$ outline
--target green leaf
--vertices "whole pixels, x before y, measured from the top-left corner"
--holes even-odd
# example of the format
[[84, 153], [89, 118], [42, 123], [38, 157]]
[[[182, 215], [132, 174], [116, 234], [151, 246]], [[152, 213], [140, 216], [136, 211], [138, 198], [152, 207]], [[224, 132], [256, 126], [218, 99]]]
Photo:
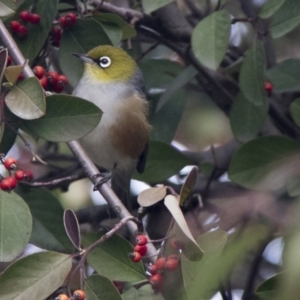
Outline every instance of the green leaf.
[[84, 136], [93, 130], [100, 120], [102, 113], [97, 106], [90, 102], [80, 98], [66, 95], [53, 95], [48, 97], [47, 98], [47, 113], [41, 118], [36, 120], [24, 121], [22, 123], [22, 128], [32, 134], [40, 138], [50, 141], [60, 142], [61, 141], [68, 141], [78, 139]]
[[[40, 0], [35, 2], [33, 6], [33, 13], [38, 13], [41, 17], [40, 23], [35, 25], [29, 23], [25, 24], [28, 29], [28, 35], [24, 38], [20, 38], [15, 35], [14, 37], [17, 44], [25, 58], [32, 62], [36, 57], [39, 53], [44, 45], [50, 31], [52, 27], [53, 21], [55, 19], [57, 11], [58, 0], [50, 0], [52, 1], [44, 0]], [[32, 5], [32, 1], [28, 1], [19, 7], [16, 13], [16, 17], [22, 10], [26, 9], [28, 10]]]
[[[4, 72], [6, 68], [8, 53], [7, 49], [6, 48], [1, 50], [0, 51], [0, 93], [1, 91], [2, 83]], [[0, 8], [1, 9], [1, 6]], [[1, 13], [1, 10], [0, 11]]]
[[186, 242], [184, 248], [188, 247], [191, 252], [192, 253], [193, 253], [189, 259], [195, 261], [199, 260], [202, 256], [203, 255], [203, 251], [199, 246], [192, 235], [184, 217], [184, 216], [179, 206], [179, 199], [172, 195], [167, 195], [164, 200], [164, 203], [167, 208], [172, 215], [178, 226], [189, 242], [188, 245]]
[[13, 192], [9, 193], [0, 190], [0, 257], [0, 261], [5, 262], [11, 261], [17, 257], [24, 249], [28, 243], [30, 236], [32, 228], [32, 218], [28, 207], [26, 203], [18, 195]]
[[94, 19], [85, 19], [78, 19], [74, 26], [69, 27], [64, 29], [60, 45], [59, 52], [59, 60], [62, 71], [67, 76], [69, 81], [72, 86], [75, 86], [81, 77], [83, 72], [83, 62], [79, 59], [72, 55], [72, 53], [86, 53], [93, 48], [100, 45], [111, 44], [111, 42], [105, 31], [103, 27], [99, 22]]
[[[183, 280], [185, 289], [189, 299], [196, 299], [196, 294], [198, 294], [200, 299], [209, 299], [214, 294], [213, 290], [209, 292], [205, 291], [205, 286], [206, 280], [202, 281], [201, 277], [208, 271], [210, 266], [216, 259], [220, 257], [227, 241], [227, 232], [220, 230], [216, 230], [218, 231], [209, 232], [202, 235], [197, 238], [197, 242], [203, 249], [204, 253], [203, 257], [200, 261], [194, 262], [188, 260], [184, 254], [182, 257], [182, 264], [181, 262]], [[211, 294], [204, 297], [205, 293]]]
[[0, 276], [0, 299], [10, 300], [23, 299], [45, 299], [63, 284], [65, 279], [72, 267], [72, 257], [67, 255], [53, 252], [42, 252], [40, 253], [36, 253], [21, 259], [8, 267]]
[[297, 0], [285, 0], [285, 1], [273, 16], [270, 28], [270, 31], [273, 38], [278, 38], [284, 35], [294, 29], [300, 22], [300, 2]]
[[[145, 275], [142, 263], [133, 263], [127, 254], [133, 251], [132, 245], [127, 242], [126, 240], [115, 234], [110, 238], [99, 245], [93, 250], [88, 254], [87, 260], [91, 267], [99, 274], [107, 277], [112, 280], [128, 282], [137, 281], [145, 279]], [[83, 237], [83, 243], [84, 247], [86, 247], [94, 242], [99, 239], [102, 235], [98, 234], [88, 234]]]
[[111, 300], [122, 300], [122, 298], [116, 287], [114, 285], [108, 278], [100, 275], [92, 275], [86, 280], [84, 286], [84, 290], [86, 293], [87, 299], [92, 300], [108, 299]]
[[260, 130], [267, 116], [268, 110], [268, 104], [266, 100], [262, 105], [258, 106], [255, 105], [249, 101], [245, 97], [241, 92], [235, 99], [232, 106], [230, 114], [230, 122], [232, 130], [236, 138], [241, 141], [245, 142], [252, 139], [256, 137]]
[[286, 1], [284, 0], [269, 0], [263, 5], [259, 13], [259, 17], [264, 19], [267, 18], [271, 17], [283, 4]]
[[[172, 95], [168, 101], [158, 112], [154, 113], [152, 117], [150, 117], [150, 122], [154, 128], [151, 132], [151, 139], [154, 140], [166, 143], [170, 143], [173, 139], [177, 131], [178, 126], [181, 120], [181, 119], [186, 103], [185, 91], [179, 90], [176, 94]], [[158, 100], [159, 94], [149, 98], [151, 104], [152, 103], [154, 110], [154, 101]]]
[[266, 189], [276, 190], [284, 186], [287, 180], [294, 175], [296, 166], [299, 161], [300, 143], [287, 137], [277, 136], [267, 136], [255, 139], [242, 145], [231, 161], [228, 173], [231, 180], [236, 183], [247, 188]]
[[74, 246], [75, 247], [80, 251], [82, 250], [81, 247], [81, 240], [79, 224], [78, 220], [75, 213], [70, 209], [66, 209], [64, 212], [64, 226], [67, 234], [70, 240]]
[[15, 7], [15, 3], [11, 0], [2, 0], [0, 3], [0, 17], [3, 17], [8, 16], [14, 13]]
[[142, 6], [145, 13], [149, 14], [154, 11], [174, 1], [175, 0], [152, 0], [150, 1], [146, 0], [142, 0]]
[[293, 118], [293, 119], [298, 126], [300, 126], [300, 98], [297, 98], [297, 99], [293, 101], [290, 107], [291, 114]]
[[230, 16], [228, 12], [224, 10], [220, 10], [211, 14], [202, 20], [198, 24], [195, 28], [192, 34], [192, 41], [191, 41], [193, 53], [200, 62], [202, 64], [209, 69], [216, 70], [219, 66], [224, 57], [225, 54], [228, 47], [230, 32], [231, 23]]
[[46, 189], [42, 188], [34, 189], [22, 186], [17, 188], [16, 192], [25, 200], [29, 207], [33, 218], [33, 226], [30, 241], [33, 244], [41, 248], [48, 250], [71, 253], [74, 249], [66, 234], [63, 223], [63, 209], [57, 198], [53, 196], [53, 194]]
[[45, 114], [46, 108], [45, 98], [43, 90], [37, 78], [35, 77], [25, 79], [12, 88], [5, 98], [5, 102], [8, 108], [17, 116], [22, 119], [28, 120], [35, 119], [39, 118]]
[[248, 226], [242, 233], [240, 231], [238, 236], [223, 250], [228, 235], [222, 231], [211, 232], [199, 237], [197, 240], [204, 250], [204, 256], [202, 260], [198, 262], [190, 262], [183, 254], [181, 261], [182, 271], [184, 280], [184, 284], [189, 300], [209, 299], [217, 292], [221, 285], [228, 277], [234, 266], [240, 266], [243, 261], [248, 257], [249, 253], [253, 253], [261, 244], [268, 234], [268, 228], [262, 225]]
[[156, 109], [158, 111], [164, 106], [175, 93], [183, 87], [189, 82], [197, 75], [198, 71], [192, 66], [188, 66], [179, 74], [167, 88], [160, 98]]
[[151, 183], [155, 183], [163, 181], [167, 179], [173, 175], [178, 173], [181, 169], [187, 165], [192, 163], [177, 150], [170, 145], [155, 141], [151, 141], [149, 147], [149, 151], [148, 155], [145, 170], [143, 174], [139, 174], [135, 171], [134, 177], [135, 179]]
[[264, 88], [265, 59], [265, 55], [262, 43], [256, 40], [255, 39], [252, 46], [246, 53], [244, 61], [242, 65], [239, 77], [239, 86], [245, 97], [252, 103], [257, 106], [264, 105], [266, 101], [266, 92]]
[[269, 300], [276, 299], [276, 295], [278, 295], [279, 282], [280, 283], [284, 274], [280, 273], [273, 276], [262, 283], [257, 289], [255, 293], [258, 297], [259, 300]]
[[[174, 79], [177, 76], [183, 71], [183, 67], [179, 64], [175, 62], [169, 60], [163, 59], [148, 59], [140, 62], [139, 65], [144, 77], [147, 90], [153, 88], [168, 88], [169, 85]], [[161, 76], [157, 76], [158, 73]]]
[[198, 168], [195, 166], [194, 166], [189, 173], [186, 178], [181, 188], [179, 198], [179, 205], [181, 205], [182, 206], [189, 195], [194, 187], [196, 183], [198, 172]]
[[[94, 18], [101, 23], [110, 39], [112, 40], [112, 36], [108, 33], [112, 30], [116, 30], [116, 27], [120, 29], [121, 33], [120, 41], [122, 39], [127, 39], [136, 36], [136, 31], [133, 26], [132, 26], [125, 21], [119, 16], [115, 14], [107, 13], [100, 13], [96, 12], [93, 14], [93, 18]], [[113, 33], [118, 35], [119, 37], [119, 33]], [[118, 46], [118, 43], [114, 44]], [[113, 26], [110, 28], [108, 27]]]
[[271, 69], [267, 70], [266, 75], [267, 77], [273, 85], [275, 92], [289, 92], [298, 91], [300, 88], [300, 60], [294, 59], [289, 59], [277, 64]]

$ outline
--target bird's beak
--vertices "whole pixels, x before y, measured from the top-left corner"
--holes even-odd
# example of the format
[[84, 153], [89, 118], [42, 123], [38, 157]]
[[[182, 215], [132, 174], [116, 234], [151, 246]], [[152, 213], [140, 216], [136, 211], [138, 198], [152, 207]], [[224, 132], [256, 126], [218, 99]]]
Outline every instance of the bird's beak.
[[73, 55], [77, 57], [83, 61], [87, 63], [93, 64], [94, 63], [93, 59], [86, 54], [76, 53], [72, 53]]

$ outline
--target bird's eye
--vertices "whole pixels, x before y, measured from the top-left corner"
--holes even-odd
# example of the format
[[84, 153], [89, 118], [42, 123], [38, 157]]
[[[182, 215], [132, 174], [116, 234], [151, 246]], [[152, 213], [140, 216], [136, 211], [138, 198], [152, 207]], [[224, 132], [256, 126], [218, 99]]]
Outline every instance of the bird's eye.
[[100, 67], [105, 68], [109, 67], [111, 64], [111, 59], [109, 57], [105, 56], [104, 56], [99, 59], [99, 63]]

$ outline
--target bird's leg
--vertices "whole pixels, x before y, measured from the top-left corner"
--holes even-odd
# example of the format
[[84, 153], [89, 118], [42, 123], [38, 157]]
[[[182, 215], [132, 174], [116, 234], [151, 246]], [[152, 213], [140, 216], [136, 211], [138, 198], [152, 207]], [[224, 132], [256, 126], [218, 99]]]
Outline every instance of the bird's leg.
[[98, 190], [101, 185], [105, 183], [111, 179], [111, 174], [112, 173], [108, 172], [105, 174], [101, 173], [100, 175], [99, 173], [93, 176], [93, 178], [98, 179], [100, 180], [95, 184], [95, 185], [93, 189], [93, 191], [94, 191]]

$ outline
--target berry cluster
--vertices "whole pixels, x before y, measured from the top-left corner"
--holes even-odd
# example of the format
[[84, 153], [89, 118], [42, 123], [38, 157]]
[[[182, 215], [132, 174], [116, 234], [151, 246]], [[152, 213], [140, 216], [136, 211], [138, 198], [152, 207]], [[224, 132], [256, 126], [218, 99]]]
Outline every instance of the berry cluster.
[[17, 34], [20, 37], [26, 37], [28, 34], [28, 30], [26, 26], [25, 26], [28, 22], [34, 25], [39, 24], [39, 23], [41, 19], [40, 15], [26, 11], [22, 11], [19, 15], [20, 21], [15, 21], [17, 20], [11, 21], [10, 26], [12, 32]]
[[55, 300], [84, 300], [86, 297], [86, 295], [84, 291], [82, 290], [77, 290], [73, 293], [72, 297], [69, 298], [66, 294], [61, 294], [56, 297]]
[[0, 188], [1, 190], [9, 192], [14, 189], [17, 185], [17, 181], [30, 181], [33, 179], [33, 175], [31, 171], [27, 170], [25, 170], [17, 169], [17, 163], [15, 159], [11, 157], [9, 157], [5, 159], [1, 158], [1, 162], [3, 163], [5, 168], [9, 171], [9, 176], [5, 178], [1, 177]]
[[76, 23], [77, 19], [77, 16], [73, 13], [69, 13], [64, 16], [61, 16], [58, 20], [59, 27], [53, 27], [50, 34], [51, 36], [52, 45], [56, 47], [59, 47], [61, 38], [61, 35], [62, 29], [72, 26]]
[[68, 82], [67, 77], [63, 75], [59, 75], [58, 73], [53, 71], [47, 72], [46, 71], [42, 66], [36, 66], [32, 69], [35, 75], [39, 80], [41, 85], [45, 90], [52, 91], [59, 93], [62, 91]]
[[[161, 290], [163, 283], [163, 273], [166, 271], [173, 271], [177, 269], [179, 265], [179, 262], [180, 256], [176, 254], [170, 254], [169, 256], [165, 257], [161, 257], [156, 260], [155, 264], [150, 264], [147, 268], [147, 273], [149, 276], [149, 282], [155, 292], [157, 292]], [[180, 254], [183, 247], [183, 244], [179, 239], [173, 238], [170, 242], [170, 246], [175, 250], [179, 251]]]
[[134, 247], [134, 252], [130, 253], [129, 252], [129, 256], [133, 262], [139, 262], [142, 258], [142, 257], [146, 255], [147, 251], [147, 245], [146, 245], [148, 241], [147, 237], [145, 235], [139, 234], [141, 235], [137, 235], [135, 239], [136, 244]]

